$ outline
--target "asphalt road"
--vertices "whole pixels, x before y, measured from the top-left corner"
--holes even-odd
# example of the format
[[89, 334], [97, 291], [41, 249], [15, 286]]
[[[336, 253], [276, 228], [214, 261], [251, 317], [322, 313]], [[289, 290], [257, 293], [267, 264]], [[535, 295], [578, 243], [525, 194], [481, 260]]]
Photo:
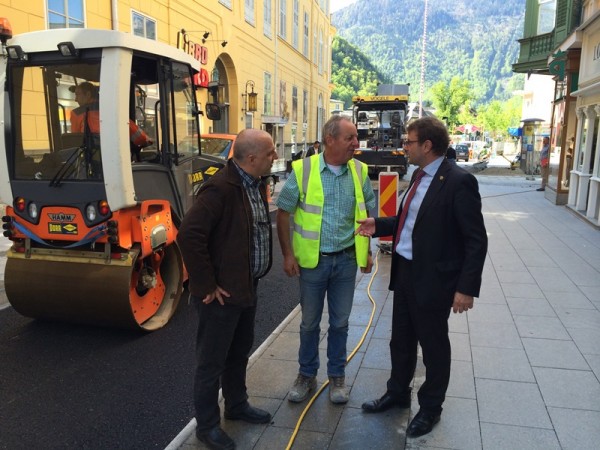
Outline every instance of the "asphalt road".
[[[147, 334], [122, 330], [39, 321], [23, 317], [10, 308], [0, 311], [0, 449], [164, 449], [193, 417], [192, 390], [196, 320], [195, 310], [183, 299], [171, 322], [163, 329]], [[289, 278], [283, 273], [280, 248], [275, 234], [273, 270], [260, 283], [256, 327], [255, 348], [259, 346], [299, 302], [298, 280]]]

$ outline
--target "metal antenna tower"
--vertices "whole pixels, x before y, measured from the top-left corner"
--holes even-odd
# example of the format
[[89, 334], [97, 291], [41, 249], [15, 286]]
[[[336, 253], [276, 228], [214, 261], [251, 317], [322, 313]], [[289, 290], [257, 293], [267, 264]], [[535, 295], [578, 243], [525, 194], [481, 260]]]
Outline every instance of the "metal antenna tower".
[[423, 31], [422, 51], [421, 58], [420, 88], [419, 99], [419, 118], [421, 118], [423, 114], [423, 98], [425, 79], [426, 52], [427, 27], [428, 5], [428, 0], [425, 0], [424, 14]]

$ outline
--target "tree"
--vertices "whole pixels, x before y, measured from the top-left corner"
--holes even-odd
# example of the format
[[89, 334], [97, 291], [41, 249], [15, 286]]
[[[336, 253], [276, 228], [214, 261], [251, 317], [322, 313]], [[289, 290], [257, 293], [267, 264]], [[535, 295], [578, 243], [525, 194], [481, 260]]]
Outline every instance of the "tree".
[[381, 74], [372, 64], [369, 58], [362, 53], [355, 47], [339, 36], [335, 36], [332, 45], [332, 82], [335, 86], [332, 93], [332, 98], [340, 100], [344, 102], [344, 107], [349, 108], [352, 104], [352, 97], [358, 95], [375, 95], [378, 84], [387, 83], [391, 81]]
[[468, 113], [470, 109], [468, 104], [473, 100], [473, 96], [469, 81], [460, 78], [456, 76], [448, 82], [440, 81], [433, 85], [429, 91], [429, 95], [432, 99], [438, 117], [446, 117], [449, 130], [453, 130], [456, 126], [461, 124], [460, 116], [462, 108]]
[[515, 97], [505, 102], [493, 101], [482, 109], [478, 117], [480, 123], [489, 134], [496, 140], [501, 140], [508, 137], [508, 127], [517, 127], [520, 120], [522, 99], [519, 97]]

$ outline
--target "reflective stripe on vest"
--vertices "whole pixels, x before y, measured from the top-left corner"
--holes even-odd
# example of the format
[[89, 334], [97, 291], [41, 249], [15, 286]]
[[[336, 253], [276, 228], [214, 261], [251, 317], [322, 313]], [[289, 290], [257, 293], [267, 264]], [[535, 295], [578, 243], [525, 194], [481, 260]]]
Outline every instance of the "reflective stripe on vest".
[[[298, 182], [299, 196], [299, 206], [294, 213], [293, 236], [293, 245], [294, 253], [299, 265], [304, 268], [313, 268], [317, 266], [319, 260], [321, 227], [324, 196], [320, 173], [320, 159], [318, 154], [313, 156], [292, 162], [292, 166]], [[362, 186], [368, 174], [364, 164], [352, 158], [347, 164], [353, 180], [356, 202], [355, 213], [355, 230], [358, 226], [356, 220], [367, 218], [367, 211]], [[366, 267], [368, 256], [369, 238], [361, 236], [355, 236], [355, 245], [357, 262], [360, 267]]]

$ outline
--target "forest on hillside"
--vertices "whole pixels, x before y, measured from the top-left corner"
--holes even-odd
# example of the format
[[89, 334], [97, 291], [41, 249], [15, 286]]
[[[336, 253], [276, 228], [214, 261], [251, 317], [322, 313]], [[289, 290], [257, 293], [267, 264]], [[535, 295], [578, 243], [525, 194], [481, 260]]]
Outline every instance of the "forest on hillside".
[[[461, 0], [433, 0], [428, 2], [425, 85], [425, 93], [438, 81], [450, 81], [455, 75], [470, 82], [475, 104], [486, 104], [493, 100], [507, 100], [513, 91], [522, 87], [524, 76], [512, 73], [511, 66], [518, 58], [518, 39], [522, 36], [525, 0], [480, 0], [476, 2]], [[410, 83], [413, 96], [419, 91], [420, 81], [424, 10], [425, 0], [358, 0], [357, 2], [333, 14], [332, 21], [342, 39], [334, 39], [332, 77], [335, 85], [334, 98], [345, 100], [357, 86], [368, 91], [379, 82]]]

